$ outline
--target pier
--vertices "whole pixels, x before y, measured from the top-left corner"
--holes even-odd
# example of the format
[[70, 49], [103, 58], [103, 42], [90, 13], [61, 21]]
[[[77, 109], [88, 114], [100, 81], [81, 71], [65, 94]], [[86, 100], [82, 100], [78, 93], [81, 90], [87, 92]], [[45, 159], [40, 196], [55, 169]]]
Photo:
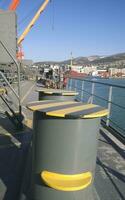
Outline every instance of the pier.
[[[125, 180], [125, 172], [124, 168], [125, 164], [124, 158], [125, 160], [125, 146], [123, 142], [123, 137], [121, 141], [115, 134], [114, 136], [110, 130], [106, 128], [105, 123], [102, 122], [102, 125], [100, 129], [100, 135], [98, 141], [98, 152], [96, 166], [95, 179], [94, 183], [95, 187], [94, 195], [95, 193], [95, 200], [112, 200], [110, 199], [117, 200], [124, 200], [125, 198], [125, 192], [124, 188]], [[21, 88], [23, 88], [21, 96], [22, 96], [21, 100], [23, 112], [26, 116], [27, 117], [26, 122], [28, 130], [32, 130], [32, 112], [28, 111], [26, 107], [27, 102], [36, 101], [38, 100], [38, 94], [36, 91], [37, 88], [35, 83], [32, 81], [22, 81], [21, 84]], [[14, 143], [17, 147], [16, 148], [20, 147], [20, 142], [21, 140], [18, 135], [17, 133], [17, 135], [12, 132], [13, 128], [12, 129], [13, 126], [9, 121], [8, 126], [5, 126], [5, 117], [4, 120], [1, 120], [0, 128], [1, 132], [0, 135], [2, 139], [4, 133], [4, 139], [8, 137], [12, 139], [5, 145], [12, 146], [14, 141]], [[4, 115], [5, 114], [1, 113], [1, 119]], [[6, 192], [2, 195], [6, 197]], [[0, 147], [1, 148], [3, 148], [2, 143]]]

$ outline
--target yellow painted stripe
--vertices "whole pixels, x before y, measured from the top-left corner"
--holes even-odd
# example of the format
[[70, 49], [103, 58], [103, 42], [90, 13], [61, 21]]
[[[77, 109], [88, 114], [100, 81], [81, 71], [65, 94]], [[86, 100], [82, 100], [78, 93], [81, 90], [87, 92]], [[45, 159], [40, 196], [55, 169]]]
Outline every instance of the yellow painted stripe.
[[58, 91], [59, 90], [50, 89], [46, 89], [42, 88], [44, 89], [38, 89], [35, 91], [40, 92], [53, 92], [51, 93], [55, 92], [53, 93], [57, 92], [60, 92], [60, 90]]
[[0, 94], [5, 94], [6, 90], [4, 88], [0, 88]]
[[68, 95], [66, 96], [71, 95], [78, 95], [79, 93], [74, 91], [62, 90], [56, 89], [58, 90], [52, 89], [46, 89], [42, 88], [44, 89], [39, 89], [35, 90], [38, 92], [42, 92], [48, 94], [53, 94], [53, 93], [57, 94]]
[[41, 92], [45, 91], [45, 89], [36, 89], [37, 92]]
[[60, 92], [76, 92], [72, 90], [73, 91], [69, 90], [63, 90], [59, 89], [45, 88], [41, 88], [39, 89], [39, 88], [35, 90], [37, 91], [47, 91]]
[[63, 92], [62, 95], [67, 96], [78, 95], [80, 93], [74, 92]]
[[108, 109], [104, 109], [104, 110], [97, 112], [88, 114], [83, 116], [82, 118], [94, 118], [106, 116], [108, 113]]
[[51, 103], [38, 105], [34, 106], [36, 105], [32, 106], [29, 106], [28, 108], [33, 111], [47, 108], [59, 106], [63, 105], [67, 105], [76, 104], [77, 106], [77, 102], [71, 101], [67, 101], [69, 102], [63, 102], [53, 103], [55, 102]]
[[46, 91], [43, 93], [49, 94], [53, 94], [55, 92]]
[[87, 109], [97, 107], [97, 105], [91, 104], [84, 105], [80, 106], [76, 106], [78, 105], [76, 104], [77, 105], [72, 108], [69, 108], [63, 109], [52, 111], [45, 113], [49, 116], [61, 117], [65, 117], [65, 115], [70, 113], [70, 114], [74, 112], [76, 112]]
[[45, 184], [52, 188], [53, 188], [57, 190], [66, 191], [76, 191], [81, 190], [87, 187], [91, 184], [92, 180], [92, 173], [90, 172], [86, 172], [79, 174], [69, 175], [61, 174], [45, 171], [44, 170], [41, 174], [41, 177]]

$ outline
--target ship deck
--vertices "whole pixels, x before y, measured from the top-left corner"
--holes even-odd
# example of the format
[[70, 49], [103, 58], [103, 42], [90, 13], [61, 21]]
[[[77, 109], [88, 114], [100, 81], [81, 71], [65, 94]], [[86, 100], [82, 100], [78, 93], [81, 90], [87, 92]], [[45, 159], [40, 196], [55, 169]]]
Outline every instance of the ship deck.
[[[125, 145], [124, 145], [119, 141], [109, 132], [105, 129], [106, 128], [101, 127], [98, 142], [98, 150], [96, 168], [94, 186], [95, 184], [94, 196], [95, 194], [95, 200], [124, 200], [125, 198]], [[2, 149], [8, 146], [12, 146], [14, 145], [18, 148], [19, 148], [21, 144], [21, 139], [20, 141], [19, 134], [13, 128], [10, 122], [1, 113], [0, 118], [0, 149]], [[38, 100], [38, 94], [35, 90], [35, 86], [34, 82], [30, 82], [29, 81], [25, 82], [20, 83], [22, 88], [23, 88], [22, 101], [23, 107], [23, 111], [27, 118], [31, 123], [32, 117], [32, 112], [28, 111], [26, 107], [27, 102], [36, 101]], [[6, 188], [4, 184], [2, 182], [2, 178], [0, 178], [0, 199], [3, 200], [2, 199], [6, 192]], [[29, 123], [26, 129], [27, 134], [30, 134], [32, 131], [31, 124]], [[5, 200], [11, 200], [9, 199], [4, 197]], [[6, 157], [6, 155], [3, 156]], [[14, 133], [16, 132], [17, 134]]]

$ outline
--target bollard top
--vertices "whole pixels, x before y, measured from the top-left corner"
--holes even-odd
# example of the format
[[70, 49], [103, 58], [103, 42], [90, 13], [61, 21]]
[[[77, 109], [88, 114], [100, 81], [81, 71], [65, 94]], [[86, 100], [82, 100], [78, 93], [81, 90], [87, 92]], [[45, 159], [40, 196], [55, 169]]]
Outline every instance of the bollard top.
[[97, 118], [102, 117], [107, 115], [108, 113], [108, 109], [106, 109], [97, 105], [93, 104], [89, 104], [81, 102], [69, 101], [64, 101], [46, 100], [44, 101], [40, 101], [32, 102], [27, 105], [27, 108], [31, 110], [32, 111], [38, 111], [47, 116], [50, 117], [66, 118], [71, 119], [80, 119]]
[[78, 92], [66, 90], [57, 89], [53, 89], [49, 88], [51, 89], [45, 88], [40, 88], [35, 90], [38, 92], [43, 92], [41, 93], [51, 95], [55, 95], [59, 96], [57, 95], [62, 96], [75, 96], [79, 94]]

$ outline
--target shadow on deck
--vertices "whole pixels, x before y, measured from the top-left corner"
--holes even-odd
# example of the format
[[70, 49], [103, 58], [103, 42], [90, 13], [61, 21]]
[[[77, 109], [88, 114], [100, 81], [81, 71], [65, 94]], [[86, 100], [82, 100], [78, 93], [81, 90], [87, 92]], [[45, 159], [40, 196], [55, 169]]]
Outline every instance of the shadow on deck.
[[24, 173], [27, 161], [27, 159], [29, 155], [30, 148], [32, 135], [32, 131], [28, 128], [26, 126], [24, 130], [20, 132], [15, 129], [14, 128], [8, 119], [4, 115], [0, 115], [0, 200], [18, 200], [19, 198], [20, 190], [23, 180]]
[[125, 200], [125, 154], [125, 147], [124, 149], [122, 148], [109, 138], [105, 133], [105, 131], [100, 131], [100, 136], [98, 146], [97, 163], [96, 167], [95, 180], [95, 184], [96, 190], [98, 194], [100, 200]]

